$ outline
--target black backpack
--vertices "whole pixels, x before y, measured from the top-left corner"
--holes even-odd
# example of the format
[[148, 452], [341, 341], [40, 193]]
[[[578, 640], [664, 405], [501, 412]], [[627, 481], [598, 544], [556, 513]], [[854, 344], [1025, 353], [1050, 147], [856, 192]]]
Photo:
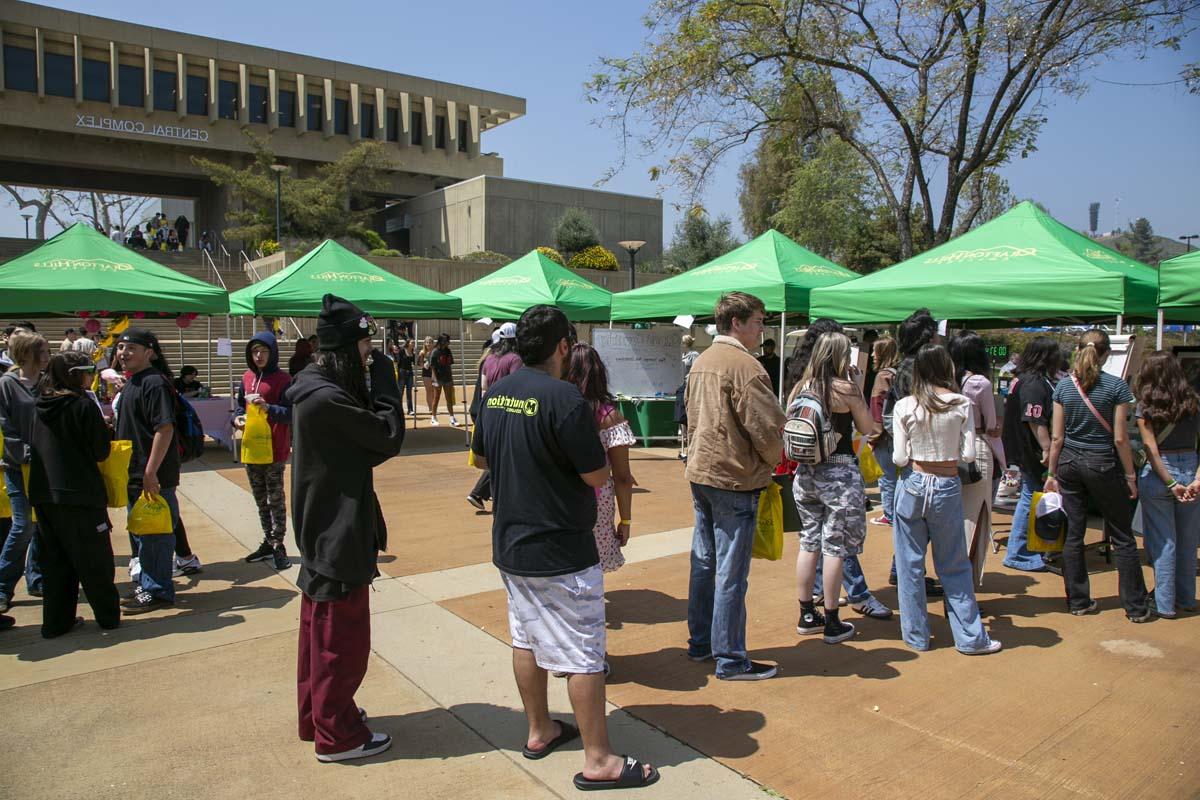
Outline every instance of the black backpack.
[[204, 442], [205, 436], [202, 424], [197, 413], [192, 405], [172, 387], [175, 403], [175, 436], [181, 464], [186, 463], [202, 456], [204, 452]]

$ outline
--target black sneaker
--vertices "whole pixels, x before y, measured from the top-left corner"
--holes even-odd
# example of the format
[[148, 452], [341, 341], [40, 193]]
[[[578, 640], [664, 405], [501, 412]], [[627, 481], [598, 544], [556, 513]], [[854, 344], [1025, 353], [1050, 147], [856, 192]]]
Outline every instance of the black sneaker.
[[133, 615], [148, 612], [156, 609], [173, 607], [173, 602], [154, 596], [142, 589], [138, 589], [135, 593], [134, 597], [121, 603], [125, 615]]
[[797, 632], [802, 635], [820, 633], [825, 630], [826, 620], [823, 614], [815, 609], [807, 609], [802, 607], [802, 612], [797, 624]]
[[1089, 601], [1089, 603], [1086, 607], [1077, 609], [1069, 609], [1071, 614], [1077, 616], [1082, 616], [1094, 613], [1098, 610], [1098, 603], [1094, 599]]
[[317, 760], [323, 763], [330, 763], [354, 759], [367, 758], [381, 753], [389, 749], [392, 743], [392, 738], [385, 733], [372, 733], [371, 739], [359, 747], [338, 753], [316, 755]]
[[717, 676], [719, 679], [729, 681], [756, 681], [769, 679], [775, 677], [778, 672], [778, 667], [775, 665], [757, 662], [750, 662], [750, 666], [746, 671], [732, 675], [726, 676]]
[[290, 559], [288, 557], [284, 545], [280, 544], [273, 549], [272, 560], [273, 558], [273, 568], [278, 571], [289, 569], [291, 565]]
[[829, 616], [823, 629], [824, 637], [824, 642], [828, 644], [836, 644], [847, 640], [854, 637], [856, 633], [855, 626], [850, 623], [841, 621], [835, 616]]
[[469, 494], [466, 499], [470, 505], [479, 510], [486, 511], [486, 507], [483, 500], [479, 497], [473, 494]]
[[245, 563], [253, 563], [267, 560], [273, 556], [274, 552], [274, 547], [268, 540], [264, 539], [257, 549], [250, 554], [245, 559]]
[[927, 597], [936, 598], [943, 597], [945, 593], [944, 589], [938, 581], [932, 578], [926, 577], [925, 580]]

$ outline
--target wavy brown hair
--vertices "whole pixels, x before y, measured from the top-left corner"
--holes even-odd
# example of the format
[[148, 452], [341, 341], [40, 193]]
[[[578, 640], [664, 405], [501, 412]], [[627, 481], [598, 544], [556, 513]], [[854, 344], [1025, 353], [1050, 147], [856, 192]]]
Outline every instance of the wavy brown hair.
[[1145, 356], [1134, 382], [1134, 394], [1141, 406], [1142, 416], [1150, 422], [1153, 427], [1159, 429], [1200, 412], [1200, 399], [1190, 385], [1176, 357], [1170, 351], [1158, 350]]
[[1084, 333], [1080, 338], [1074, 364], [1073, 372], [1084, 392], [1089, 392], [1098, 382], [1104, 364], [1110, 352], [1111, 346], [1108, 334], [1101, 329], [1095, 328]]

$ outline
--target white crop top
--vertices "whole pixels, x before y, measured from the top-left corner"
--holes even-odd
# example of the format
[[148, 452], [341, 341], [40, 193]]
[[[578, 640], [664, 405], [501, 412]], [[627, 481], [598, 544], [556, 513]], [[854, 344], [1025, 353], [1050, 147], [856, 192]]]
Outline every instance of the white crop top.
[[918, 406], [915, 396], [908, 396], [898, 401], [894, 407], [893, 426], [894, 445], [893, 461], [896, 466], [905, 466], [910, 460], [937, 462], [951, 461], [974, 462], [976, 457], [973, 404], [961, 394], [942, 395], [943, 400], [957, 404], [945, 413], [933, 414]]

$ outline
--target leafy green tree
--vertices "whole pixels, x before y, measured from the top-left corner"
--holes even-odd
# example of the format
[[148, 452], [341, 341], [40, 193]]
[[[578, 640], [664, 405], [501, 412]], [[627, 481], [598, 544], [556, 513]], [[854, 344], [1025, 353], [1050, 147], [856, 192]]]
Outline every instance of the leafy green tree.
[[661, 159], [650, 168], [652, 177], [664, 176], [698, 199], [715, 167], [727, 153], [776, 128], [811, 123], [844, 141], [861, 156], [895, 222], [903, 258], [914, 254], [918, 240], [938, 245], [972, 224], [982, 210], [984, 193], [972, 196], [972, 180], [1034, 150], [1054, 95], [1079, 96], [1087, 89], [1087, 71], [1120, 53], [1176, 46], [1197, 0], [1033, 0], [996, 6], [983, 0], [949, 2], [845, 0], [656, 0], [645, 20], [649, 35], [642, 49], [629, 56], [603, 58], [601, 71], [585, 84], [589, 99], [610, 110], [604, 119], [620, 132], [622, 143]]
[[581, 208], [567, 208], [557, 222], [554, 232], [557, 248], [569, 259], [571, 255], [581, 252], [586, 249], [600, 244], [598, 230], [591, 216]]
[[701, 209], [692, 209], [681, 217], [676, 225], [671, 245], [664, 254], [664, 261], [672, 271], [682, 272], [708, 262], [738, 247], [740, 243], [732, 232], [732, 220], [724, 214], [713, 221]]
[[[366, 207], [369, 194], [386, 188], [386, 172], [396, 167], [380, 142], [369, 140], [358, 143], [333, 162], [320, 165], [312, 176], [300, 178], [289, 172], [283, 174], [280, 187], [281, 229], [284, 235], [303, 240], [341, 237], [366, 227], [373, 209]], [[192, 157], [193, 163], [204, 171], [214, 183], [230, 190], [233, 202], [226, 217], [230, 225], [223, 233], [228, 238], [256, 242], [275, 238], [276, 177], [270, 166], [277, 160], [267, 140], [247, 131], [254, 156], [250, 164], [241, 169], [200, 157]]]
[[1133, 258], [1147, 264], [1156, 265], [1161, 257], [1161, 248], [1154, 233], [1152, 226], [1147, 218], [1142, 217], [1130, 223], [1130, 232], [1128, 236], [1131, 247], [1131, 254]]
[[770, 218], [773, 226], [811, 250], [838, 263], [847, 258], [851, 240], [867, 221], [872, 203], [870, 176], [862, 159], [845, 143], [835, 137], [821, 141], [812, 142], [794, 162], [794, 166], [787, 175], [788, 184], [779, 203], [779, 210]]

